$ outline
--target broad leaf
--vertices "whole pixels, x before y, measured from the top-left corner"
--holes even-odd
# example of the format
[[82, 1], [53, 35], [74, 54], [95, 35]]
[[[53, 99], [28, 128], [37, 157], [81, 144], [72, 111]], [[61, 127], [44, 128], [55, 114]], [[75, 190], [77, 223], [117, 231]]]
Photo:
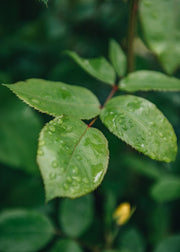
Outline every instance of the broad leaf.
[[63, 117], [56, 118], [46, 125], [41, 132], [39, 142], [38, 161], [45, 185], [46, 193], [46, 199], [49, 200], [59, 196], [63, 196], [73, 198], [81, 196], [90, 192], [96, 188], [101, 182], [106, 172], [108, 161], [108, 144], [106, 139], [100, 131], [94, 128], [89, 127], [80, 120], [65, 116]]
[[100, 110], [99, 107], [100, 105], [98, 100], [95, 95], [85, 88], [77, 86], [73, 86], [65, 84], [60, 82], [56, 82], [39, 79], [29, 79], [29, 80], [11, 85], [4, 85], [9, 88], [21, 99], [31, 106], [45, 113], [49, 114], [53, 116], [59, 116], [62, 114], [72, 115], [72, 116], [83, 119], [90, 119], [98, 114]]
[[163, 91], [180, 91], [180, 80], [176, 78], [170, 77], [166, 75], [159, 72], [143, 70], [131, 73], [126, 77], [120, 81], [119, 85], [119, 89], [124, 90], [129, 92], [142, 91], [156, 90]]
[[36, 162], [36, 158], [37, 140], [39, 133], [42, 127], [41, 121], [37, 114], [30, 108], [16, 97], [12, 92], [6, 88], [0, 85], [0, 162], [12, 166], [15, 170], [16, 168], [31, 173], [38, 173], [38, 168]]
[[138, 252], [145, 252], [145, 242], [141, 234], [138, 230], [134, 228], [129, 228], [131, 229], [127, 229], [125, 232], [124, 231], [120, 237], [119, 244], [119, 248], [120, 246], [121, 251]]
[[164, 178], [155, 184], [151, 189], [151, 194], [154, 199], [159, 202], [164, 202], [174, 200], [178, 198], [180, 198], [180, 178], [172, 177], [166, 177], [168, 178]]
[[0, 250], [7, 252], [34, 252], [44, 247], [51, 239], [53, 237], [54, 229], [51, 223], [47, 217], [39, 213], [34, 211], [18, 210], [13, 210], [9, 211], [6, 211], [0, 214]]
[[121, 77], [125, 75], [127, 68], [127, 61], [125, 53], [123, 51], [120, 46], [115, 40], [111, 40], [110, 42], [109, 53], [109, 57], [114, 67], [114, 68], [119, 76]]
[[180, 25], [180, 18], [179, 14], [180, 10], [180, 5], [178, 0], [165, 0], [167, 1], [161, 0], [141, 0], [140, 3], [140, 16], [145, 38], [149, 46], [157, 55], [162, 65], [168, 74], [172, 74], [180, 64], [180, 35], [179, 31]]
[[86, 59], [82, 58], [75, 53], [73, 52], [68, 51], [67, 53], [70, 57], [74, 59], [74, 61], [78, 64], [89, 74], [101, 81], [111, 85], [114, 85], [115, 79], [116, 77], [114, 69], [112, 67], [106, 59], [102, 57], [98, 58]]
[[178, 234], [173, 236], [172, 236], [159, 243], [157, 247], [154, 251], [155, 252], [179, 252], [180, 250], [180, 234]]
[[[75, 241], [66, 239], [63, 239], [55, 243], [54, 247], [49, 251], [51, 252], [82, 252], [82, 249], [80, 247]], [[72, 212], [72, 209], [71, 210]]]
[[82, 235], [88, 229], [91, 224], [93, 220], [93, 200], [92, 195], [86, 195], [86, 196], [78, 198], [73, 200], [69, 199], [66, 199], [61, 202], [59, 216], [61, 227], [64, 233], [71, 237], [78, 237]]
[[109, 130], [121, 139], [133, 147], [137, 150], [143, 153], [153, 159], [161, 161], [170, 162], [174, 160], [176, 156], [177, 149], [176, 136], [173, 129], [171, 125], [161, 112], [157, 109], [155, 105], [145, 99], [139, 97], [128, 95], [123, 95], [114, 98], [110, 100], [102, 111], [100, 115], [102, 122], [107, 126]]

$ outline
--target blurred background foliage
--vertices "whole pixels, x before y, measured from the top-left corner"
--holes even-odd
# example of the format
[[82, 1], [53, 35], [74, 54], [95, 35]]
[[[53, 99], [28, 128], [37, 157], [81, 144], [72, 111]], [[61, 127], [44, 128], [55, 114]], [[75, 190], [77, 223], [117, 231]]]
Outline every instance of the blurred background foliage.
[[[0, 211], [17, 208], [35, 210], [50, 217], [56, 228], [60, 231], [52, 241], [40, 251], [57, 251], [68, 252], [97, 251], [111, 240], [114, 230], [119, 229], [111, 250], [105, 250], [105, 252], [137, 252], [154, 251], [159, 252], [180, 251], [180, 219], [179, 215], [180, 199], [180, 156], [178, 152], [176, 162], [168, 164], [153, 161], [136, 152], [115, 137], [98, 121], [94, 125], [103, 131], [109, 141], [110, 159], [108, 171], [102, 184], [96, 191], [89, 195], [73, 201], [65, 199], [55, 200], [45, 205], [43, 183], [36, 162], [36, 152], [38, 135], [44, 123], [50, 120], [50, 117], [33, 110], [18, 99], [11, 92], [1, 85], [0, 90], [0, 203]], [[89, 76], [70, 59], [62, 53], [66, 50], [72, 50], [85, 57], [107, 56], [109, 40], [113, 38], [118, 41], [126, 52], [127, 46], [128, 5], [126, 0], [50, 0], [48, 6], [37, 0], [24, 0], [1, 1], [0, 16], [0, 83], [12, 83], [29, 78], [42, 78], [87, 87], [98, 96], [102, 103], [106, 98], [111, 88]], [[173, 125], [179, 141], [180, 137], [180, 93], [152, 92], [139, 94], [155, 103]], [[135, 69], [145, 69], [163, 71], [155, 55], [146, 47], [139, 19], [137, 25], [137, 36], [135, 40]], [[117, 205], [126, 200], [136, 207], [136, 211], [128, 223], [118, 229], [112, 219], [112, 215]], [[176, 70], [175, 76], [180, 78], [180, 71]], [[34, 251], [25, 249], [21, 251]]]

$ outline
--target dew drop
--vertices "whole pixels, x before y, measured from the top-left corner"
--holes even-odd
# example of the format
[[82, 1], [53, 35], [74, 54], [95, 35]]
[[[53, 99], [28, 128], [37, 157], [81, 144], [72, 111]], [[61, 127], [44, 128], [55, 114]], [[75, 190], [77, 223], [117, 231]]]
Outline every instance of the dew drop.
[[82, 157], [80, 155], [76, 155], [77, 160], [82, 160]]
[[89, 182], [87, 178], [83, 178], [83, 182], [86, 184], [90, 183]]
[[72, 182], [72, 178], [68, 176], [67, 178], [67, 182], [71, 183]]
[[36, 99], [34, 99], [30, 100], [34, 103], [39, 104], [40, 102], [40, 101]]
[[59, 167], [58, 166], [58, 163], [54, 160], [52, 163], [52, 167], [55, 168]]
[[45, 145], [45, 141], [41, 140], [39, 142], [39, 146], [44, 146]]
[[39, 149], [37, 153], [39, 156], [43, 156], [44, 154], [43, 150]]
[[56, 178], [56, 174], [54, 173], [50, 173], [49, 175], [49, 179], [55, 179]]
[[69, 188], [68, 184], [64, 183], [63, 188], [64, 186], [65, 191], [66, 190]]
[[74, 174], [78, 174], [78, 172], [79, 172], [77, 167], [74, 167], [72, 171]]
[[55, 127], [51, 125], [50, 127], [49, 125], [49, 129], [51, 132], [55, 132]]
[[72, 178], [78, 182], [82, 181], [81, 180], [81, 177], [80, 177], [76, 176], [78, 177], [74, 177]]

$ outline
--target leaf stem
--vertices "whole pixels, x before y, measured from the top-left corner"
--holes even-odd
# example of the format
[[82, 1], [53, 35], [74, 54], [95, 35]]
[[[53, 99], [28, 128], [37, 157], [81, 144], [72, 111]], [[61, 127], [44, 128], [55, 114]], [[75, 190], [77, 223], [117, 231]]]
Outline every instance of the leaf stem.
[[[118, 89], [119, 88], [115, 85], [113, 85], [113, 87], [110, 92], [104, 103], [100, 108], [103, 109], [107, 102], [111, 99]], [[95, 122], [97, 120], [98, 116], [97, 116], [89, 123], [88, 128], [92, 126]]]
[[133, 44], [135, 32], [136, 20], [136, 16], [138, 8], [138, 4], [139, 0], [129, 0], [129, 15], [128, 32], [128, 44], [127, 55], [128, 73], [132, 72], [134, 68], [134, 55]]

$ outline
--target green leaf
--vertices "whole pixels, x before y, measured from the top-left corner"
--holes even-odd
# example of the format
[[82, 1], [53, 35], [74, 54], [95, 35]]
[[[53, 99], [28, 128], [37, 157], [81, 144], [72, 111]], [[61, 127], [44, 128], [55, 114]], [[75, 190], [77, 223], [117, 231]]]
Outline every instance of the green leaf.
[[87, 59], [82, 58], [79, 56], [74, 52], [72, 52], [68, 51], [67, 54], [89, 74], [101, 81], [111, 85], [114, 85], [115, 79], [116, 77], [114, 69], [112, 67], [106, 59], [102, 57], [99, 58]]
[[171, 125], [161, 112], [157, 109], [155, 105], [145, 99], [139, 97], [128, 95], [123, 95], [114, 98], [110, 100], [102, 111], [100, 115], [102, 121], [108, 128], [108, 129], [118, 137], [133, 147], [137, 150], [143, 153], [153, 159], [161, 161], [170, 162], [174, 160], [176, 156], [177, 149], [176, 136], [173, 129]]
[[121, 77], [125, 75], [127, 68], [127, 61], [125, 53], [123, 51], [120, 46], [115, 40], [111, 40], [110, 42], [109, 53], [109, 57], [119, 77]]
[[155, 252], [179, 252], [180, 250], [180, 234], [176, 234], [178, 235], [175, 235], [166, 239], [159, 243], [157, 247], [154, 251]]
[[154, 199], [159, 202], [164, 202], [174, 200], [178, 198], [180, 198], [180, 178], [172, 177], [166, 177], [168, 178], [164, 178], [155, 184], [151, 189], [151, 194]]
[[73, 198], [81, 196], [90, 192], [96, 188], [101, 182], [106, 172], [108, 163], [108, 156], [109, 154], [107, 141], [103, 134], [97, 129], [89, 127], [80, 120], [71, 118], [67, 116], [56, 118], [46, 125], [40, 134], [38, 156], [37, 158], [43, 178], [45, 185], [47, 201], [58, 196], [63, 196]]
[[18, 210], [13, 210], [9, 211], [6, 211], [0, 214], [0, 250], [7, 252], [34, 252], [45, 246], [53, 237], [54, 229], [51, 223], [47, 217], [39, 213], [34, 211]]
[[68, 85], [60, 82], [56, 82], [39, 79], [30, 79], [25, 82], [19, 82], [15, 84], [11, 85], [5, 85], [10, 89], [21, 99], [31, 106], [37, 109], [42, 112], [49, 114], [53, 116], [59, 116], [62, 114], [72, 115], [73, 116], [82, 119], [90, 119], [95, 116], [99, 114], [100, 109], [99, 108], [100, 104], [96, 96], [87, 89], [82, 87]]
[[80, 247], [75, 241], [66, 239], [61, 239], [63, 240], [58, 241], [51, 250], [51, 252], [82, 252], [82, 249]]
[[0, 162], [11, 166], [15, 169], [20, 169], [29, 173], [38, 173], [38, 168], [36, 162], [36, 157], [37, 141], [39, 133], [42, 127], [41, 121], [37, 114], [30, 108], [21, 101], [11, 92], [6, 88], [0, 85], [0, 148]]
[[168, 77], [168, 76], [159, 72], [143, 70], [131, 73], [126, 77], [119, 82], [119, 89], [124, 90], [129, 92], [142, 91], [156, 90], [163, 91], [180, 91], [180, 80], [176, 78], [172, 77]]
[[121, 235], [119, 245], [121, 250], [123, 251], [136, 252], [144, 252], [145, 250], [145, 243], [143, 238], [141, 234], [137, 229], [133, 228], [129, 229], [128, 229], [123, 233]]
[[66, 199], [61, 202], [60, 210], [59, 215], [59, 219], [61, 226], [62, 229], [64, 233], [71, 237], [78, 237], [82, 235], [88, 229], [91, 224], [93, 220], [93, 200], [92, 195], [86, 195], [86, 196], [76, 199], [72, 200], [70, 199]]
[[165, 70], [168, 74], [172, 74], [180, 64], [180, 46], [179, 48], [180, 41], [179, 30], [180, 18], [179, 14], [180, 10], [180, 5], [177, 0], [165, 0], [167, 1], [161, 0], [141, 0], [140, 3], [140, 16], [145, 38], [151, 50], [156, 53], [161, 63]]

